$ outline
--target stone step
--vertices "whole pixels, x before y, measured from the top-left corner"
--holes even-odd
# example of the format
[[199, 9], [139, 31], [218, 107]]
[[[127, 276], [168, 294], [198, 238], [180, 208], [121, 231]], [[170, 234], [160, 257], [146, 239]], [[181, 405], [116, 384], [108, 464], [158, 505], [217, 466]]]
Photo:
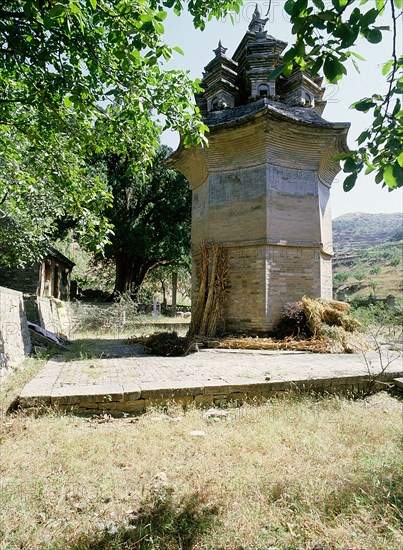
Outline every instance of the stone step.
[[403, 378], [396, 378], [392, 381], [394, 385], [401, 389], [403, 389]]

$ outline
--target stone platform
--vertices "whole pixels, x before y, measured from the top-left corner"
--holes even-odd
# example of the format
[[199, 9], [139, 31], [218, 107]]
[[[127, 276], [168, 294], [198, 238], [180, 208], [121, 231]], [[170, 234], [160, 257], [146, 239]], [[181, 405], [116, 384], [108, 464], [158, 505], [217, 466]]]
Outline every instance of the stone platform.
[[335, 393], [358, 392], [384, 388], [395, 379], [403, 377], [402, 354], [385, 350], [383, 364], [392, 356], [393, 360], [383, 374], [378, 353], [368, 352], [365, 359], [359, 355], [333, 354], [316, 354], [300, 352], [236, 350], [201, 350], [185, 357], [157, 357], [145, 354], [141, 346], [124, 344], [122, 340], [98, 340], [82, 342], [85, 349], [83, 356], [94, 358], [67, 360], [67, 356], [59, 356], [49, 361], [42, 371], [24, 387], [19, 399], [19, 405], [23, 408], [38, 407], [54, 407], [71, 412], [95, 414], [108, 413], [115, 415], [144, 412], [151, 406], [164, 404], [170, 401], [207, 406], [216, 405], [230, 401], [240, 403], [246, 400], [266, 398], [291, 390], [296, 390]]

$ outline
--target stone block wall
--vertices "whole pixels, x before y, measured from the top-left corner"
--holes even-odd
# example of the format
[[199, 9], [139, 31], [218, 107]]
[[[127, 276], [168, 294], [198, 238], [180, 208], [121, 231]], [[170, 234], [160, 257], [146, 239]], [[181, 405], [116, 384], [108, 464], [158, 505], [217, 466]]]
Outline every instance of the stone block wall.
[[30, 354], [31, 344], [27, 324], [22, 293], [4, 287], [0, 287], [0, 374], [5, 374], [8, 369], [18, 367], [22, 362], [26, 355]]
[[[292, 301], [299, 301], [304, 295], [314, 298], [321, 294], [321, 285], [328, 284], [331, 293], [331, 261], [322, 260], [319, 247], [302, 247], [279, 245], [250, 244], [243, 246], [228, 246], [229, 262], [227, 297], [224, 306], [224, 323], [221, 328], [227, 332], [237, 333], [264, 334], [272, 330], [279, 319], [285, 303]], [[193, 291], [192, 299], [195, 304], [199, 284], [198, 275], [199, 255], [193, 257], [192, 287]], [[326, 267], [322, 273], [324, 262]]]
[[24, 268], [5, 268], [0, 265], [0, 286], [1, 286], [22, 292], [25, 294], [36, 295], [38, 284], [39, 265], [35, 264]]

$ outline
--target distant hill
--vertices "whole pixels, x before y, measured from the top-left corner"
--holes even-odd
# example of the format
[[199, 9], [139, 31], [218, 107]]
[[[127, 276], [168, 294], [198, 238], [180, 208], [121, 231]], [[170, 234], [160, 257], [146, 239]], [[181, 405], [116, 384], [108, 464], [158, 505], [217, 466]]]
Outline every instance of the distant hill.
[[367, 296], [371, 293], [383, 297], [392, 294], [397, 297], [402, 297], [402, 257], [403, 213], [380, 214], [352, 213], [343, 215], [333, 220], [333, 235], [335, 256], [333, 262], [333, 277], [334, 291], [343, 290], [350, 299], [357, 296]]
[[379, 244], [402, 239], [403, 223], [403, 213], [383, 214], [355, 213], [343, 215], [333, 220], [333, 239], [336, 252], [348, 249], [360, 249]]

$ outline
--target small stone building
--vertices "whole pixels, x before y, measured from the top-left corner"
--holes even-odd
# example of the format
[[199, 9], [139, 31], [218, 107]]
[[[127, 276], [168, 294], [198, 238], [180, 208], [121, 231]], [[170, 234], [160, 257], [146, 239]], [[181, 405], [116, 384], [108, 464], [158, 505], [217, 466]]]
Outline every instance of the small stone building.
[[49, 248], [41, 261], [25, 268], [4, 268], [0, 266], [0, 285], [15, 290], [19, 291], [27, 295], [42, 297], [48, 297], [52, 296], [62, 300], [69, 300], [70, 296], [71, 276], [71, 272], [75, 264], [65, 256], [53, 248]]
[[286, 43], [273, 37], [264, 30], [267, 20], [262, 19], [257, 6], [249, 28], [232, 57], [226, 56], [226, 50], [220, 42], [210, 63], [206, 66], [201, 85], [204, 91], [195, 98], [209, 129], [209, 147], [196, 147], [185, 149], [181, 144], [169, 164], [186, 176], [192, 189], [192, 229], [193, 299], [198, 291], [197, 266], [201, 243], [221, 242], [229, 249], [229, 285], [224, 314], [225, 327], [228, 331], [259, 334], [270, 331], [278, 319], [285, 302], [299, 300], [304, 296], [332, 298], [332, 231], [330, 205], [330, 187], [341, 166], [332, 159], [334, 155], [348, 151], [346, 140], [349, 124], [329, 122], [321, 117], [325, 104], [321, 78], [295, 69], [288, 79], [282, 76], [269, 80], [270, 74], [281, 62]]

